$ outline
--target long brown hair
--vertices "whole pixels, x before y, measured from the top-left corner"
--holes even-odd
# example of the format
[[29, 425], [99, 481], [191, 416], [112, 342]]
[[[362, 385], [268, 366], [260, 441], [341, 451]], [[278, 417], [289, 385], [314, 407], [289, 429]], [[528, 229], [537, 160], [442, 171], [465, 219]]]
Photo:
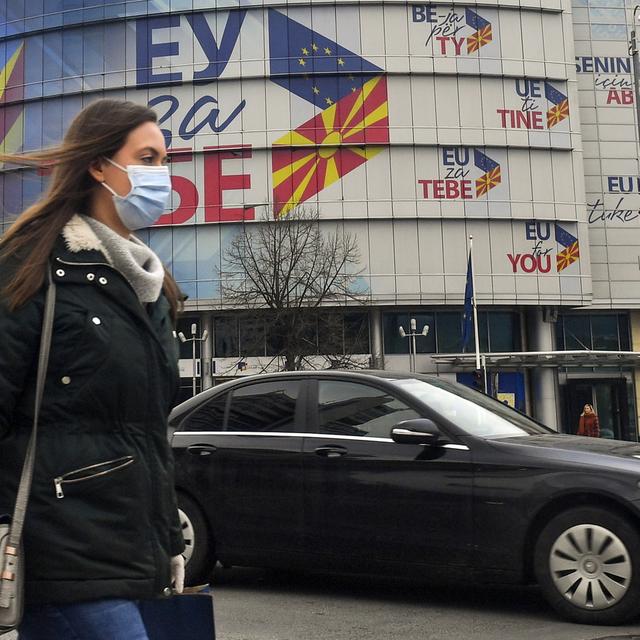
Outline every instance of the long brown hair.
[[[125, 143], [129, 133], [145, 122], [157, 122], [157, 113], [145, 106], [126, 101], [107, 99], [99, 99], [83, 109], [74, 119], [60, 145], [40, 151], [14, 155], [0, 154], [0, 162], [53, 169], [47, 190], [41, 199], [21, 213], [0, 240], [0, 261], [21, 253], [28, 247], [28, 258], [23, 259], [2, 293], [7, 298], [9, 309], [14, 310], [30, 299], [43, 284], [49, 257], [58, 236], [74, 214], [88, 212], [91, 195], [97, 184], [88, 171], [91, 164], [99, 158], [112, 157]], [[179, 288], [170, 274], [165, 271], [164, 292], [170, 304], [174, 321], [183, 304]]]

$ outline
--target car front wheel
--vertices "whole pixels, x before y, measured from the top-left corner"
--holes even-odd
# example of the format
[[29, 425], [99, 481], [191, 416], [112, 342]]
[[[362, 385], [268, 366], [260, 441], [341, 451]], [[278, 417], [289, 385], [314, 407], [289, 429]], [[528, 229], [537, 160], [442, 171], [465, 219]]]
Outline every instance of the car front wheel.
[[185, 545], [183, 555], [185, 559], [185, 584], [189, 586], [203, 584], [208, 582], [215, 564], [208, 529], [202, 511], [194, 501], [184, 494], [178, 494], [178, 509]]
[[640, 535], [627, 519], [616, 513], [598, 507], [578, 507], [558, 515], [547, 524], [538, 538], [535, 549], [534, 566], [537, 579], [548, 602], [564, 617], [578, 623], [611, 625], [622, 624], [637, 615], [640, 610]]

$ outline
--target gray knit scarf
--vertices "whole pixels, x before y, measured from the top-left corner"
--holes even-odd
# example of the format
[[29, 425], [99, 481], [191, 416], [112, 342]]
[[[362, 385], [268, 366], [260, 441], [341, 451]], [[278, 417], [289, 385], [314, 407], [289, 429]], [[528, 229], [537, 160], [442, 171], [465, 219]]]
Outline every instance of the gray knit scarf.
[[127, 239], [116, 233], [111, 228], [89, 216], [82, 216], [94, 232], [102, 245], [102, 249], [109, 263], [123, 275], [133, 288], [141, 303], [155, 302], [159, 297], [162, 289], [165, 273], [161, 261], [151, 249], [141, 241], [132, 235]]

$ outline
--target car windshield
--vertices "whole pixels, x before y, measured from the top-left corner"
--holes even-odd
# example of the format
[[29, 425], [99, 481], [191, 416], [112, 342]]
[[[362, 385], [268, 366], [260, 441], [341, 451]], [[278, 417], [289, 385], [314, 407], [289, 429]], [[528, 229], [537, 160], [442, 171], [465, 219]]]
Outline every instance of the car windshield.
[[493, 438], [551, 433], [550, 429], [539, 424], [508, 406], [492, 398], [457, 383], [452, 383], [442, 379], [424, 380], [411, 378], [392, 380], [393, 384], [417, 398], [436, 412], [470, 435], [488, 438]]

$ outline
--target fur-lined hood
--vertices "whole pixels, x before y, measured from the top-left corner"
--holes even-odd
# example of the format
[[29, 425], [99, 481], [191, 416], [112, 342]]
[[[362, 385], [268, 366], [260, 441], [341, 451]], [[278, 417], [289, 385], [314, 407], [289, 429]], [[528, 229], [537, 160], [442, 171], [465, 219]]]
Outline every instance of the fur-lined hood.
[[84, 250], [100, 251], [106, 255], [106, 251], [102, 243], [93, 230], [82, 216], [75, 214], [62, 230], [62, 234], [67, 249], [73, 253], [77, 253]]
[[75, 214], [62, 230], [62, 237], [68, 251], [76, 255], [82, 251], [97, 252], [128, 281], [142, 303], [156, 302], [161, 293], [165, 275], [164, 268], [159, 258], [147, 245], [131, 234], [125, 238], [100, 221]]

